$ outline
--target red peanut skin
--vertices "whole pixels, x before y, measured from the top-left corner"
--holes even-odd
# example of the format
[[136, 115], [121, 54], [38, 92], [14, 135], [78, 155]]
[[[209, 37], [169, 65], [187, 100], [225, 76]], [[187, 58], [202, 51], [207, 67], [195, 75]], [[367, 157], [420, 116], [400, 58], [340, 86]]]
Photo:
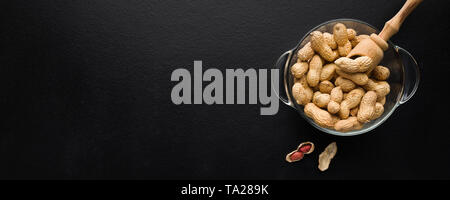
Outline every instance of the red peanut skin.
[[304, 145], [306, 146], [302, 146], [299, 150], [303, 153], [309, 152], [310, 148], [311, 150], [311, 145]]
[[290, 156], [290, 158], [292, 161], [296, 161], [301, 160], [304, 156], [303, 152], [298, 152], [298, 151], [294, 153]]

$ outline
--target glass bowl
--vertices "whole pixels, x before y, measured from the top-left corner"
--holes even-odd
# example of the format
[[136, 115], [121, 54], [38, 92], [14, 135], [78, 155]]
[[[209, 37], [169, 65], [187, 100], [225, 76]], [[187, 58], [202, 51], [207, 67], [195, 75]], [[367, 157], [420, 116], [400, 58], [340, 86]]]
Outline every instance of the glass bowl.
[[318, 125], [310, 118], [305, 115], [303, 107], [295, 102], [291, 90], [294, 83], [293, 77], [290, 73], [290, 68], [297, 60], [297, 51], [310, 41], [310, 33], [314, 31], [328, 32], [332, 33], [333, 26], [337, 23], [343, 23], [348, 28], [353, 28], [358, 34], [364, 34], [369, 35], [373, 33], [379, 33], [379, 30], [373, 26], [365, 22], [353, 19], [338, 19], [325, 22], [312, 29], [303, 37], [295, 48], [288, 51], [281, 55], [277, 61], [275, 67], [280, 69], [280, 82], [285, 87], [280, 89], [278, 96], [283, 103], [297, 110], [300, 115], [314, 127], [326, 133], [339, 136], [351, 136], [358, 135], [369, 132], [377, 127], [387, 120], [397, 107], [406, 102], [414, 95], [418, 87], [420, 78], [420, 74], [417, 62], [409, 52], [402, 48], [393, 44], [391, 41], [388, 41], [389, 47], [384, 53], [384, 57], [380, 64], [390, 69], [390, 78], [387, 80], [390, 85], [390, 92], [386, 97], [386, 102], [384, 106], [384, 113], [377, 119], [365, 124], [362, 129], [346, 132], [340, 132], [335, 130], [322, 127]]

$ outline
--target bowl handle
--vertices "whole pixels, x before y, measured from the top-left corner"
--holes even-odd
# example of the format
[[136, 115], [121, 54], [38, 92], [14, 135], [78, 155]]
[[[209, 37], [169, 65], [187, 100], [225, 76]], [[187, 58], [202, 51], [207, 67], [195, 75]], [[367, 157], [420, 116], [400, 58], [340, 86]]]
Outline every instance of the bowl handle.
[[[291, 107], [295, 107], [291, 100], [289, 96], [288, 80], [287, 79], [289, 74], [288, 69], [289, 60], [291, 59], [292, 54], [293, 50], [289, 50], [282, 54], [277, 61], [274, 67], [275, 69], [279, 69], [280, 73], [280, 78], [279, 76], [280, 83], [282, 83], [284, 87], [284, 91], [280, 89], [278, 94], [276, 91], [278, 90], [274, 90], [275, 92], [281, 101], [285, 104]], [[272, 87], [279, 87], [279, 85], [275, 85], [272, 81]]]
[[402, 64], [404, 65], [405, 72], [405, 76], [404, 89], [402, 97], [399, 103], [402, 104], [406, 103], [416, 92], [418, 88], [420, 80], [420, 72], [419, 67], [417, 62], [414, 58], [409, 52], [402, 48], [398, 46], [395, 46], [396, 51], [398, 52], [402, 60]]

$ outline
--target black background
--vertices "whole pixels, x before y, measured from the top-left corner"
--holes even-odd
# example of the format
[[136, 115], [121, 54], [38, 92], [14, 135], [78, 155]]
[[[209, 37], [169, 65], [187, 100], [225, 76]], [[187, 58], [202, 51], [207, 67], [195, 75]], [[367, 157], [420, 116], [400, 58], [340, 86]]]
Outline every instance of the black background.
[[[304, 34], [319, 23], [336, 18], [353, 18], [363, 20], [380, 28], [402, 7], [403, 0], [355, 1], [302, 1], [298, 0], [282, 1], [208, 1], [202, 0], [180, 1], [171, 0], [155, 1], [116, 0], [112, 1], [15, 1], [1, 1], [0, 62], [1, 115], [0, 138], [0, 178], [137, 178], [170, 179], [395, 179], [450, 178], [450, 135], [446, 129], [450, 121], [448, 116], [449, 68], [449, 11], [445, 1], [424, 1], [409, 17], [403, 25], [400, 32], [391, 39], [396, 44], [410, 51], [417, 59], [421, 68], [421, 82], [418, 92], [408, 103], [400, 106], [390, 118], [378, 128], [364, 135], [352, 137], [338, 137], [319, 132], [300, 117], [296, 111], [280, 103], [279, 114], [272, 116], [259, 116], [260, 105], [173, 105], [169, 94], [176, 83], [170, 81], [171, 71], [180, 67], [192, 69], [194, 60], [203, 60], [203, 68], [271, 68], [279, 55], [295, 46]], [[317, 150], [300, 163], [288, 164], [283, 157], [300, 143], [307, 140], [315, 142]], [[339, 151], [328, 172], [319, 172], [317, 168], [318, 153], [331, 141], [337, 141]]]

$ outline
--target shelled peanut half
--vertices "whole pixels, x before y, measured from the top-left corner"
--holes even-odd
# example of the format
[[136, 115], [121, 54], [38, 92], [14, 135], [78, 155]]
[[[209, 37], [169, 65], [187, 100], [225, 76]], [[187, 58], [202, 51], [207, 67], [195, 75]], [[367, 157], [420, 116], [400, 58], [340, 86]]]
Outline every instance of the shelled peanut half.
[[292, 88], [292, 94], [297, 104], [304, 106], [304, 111], [306, 115], [314, 120], [320, 126], [342, 132], [346, 132], [363, 128], [363, 124], [376, 119], [383, 114], [386, 97], [390, 91], [390, 86], [387, 80], [390, 74], [389, 68], [372, 63], [372, 58], [364, 56], [349, 58], [346, 57], [349, 53], [360, 41], [369, 37], [368, 35], [357, 35], [356, 30], [348, 29], [343, 23], [337, 23], [333, 28], [333, 33], [315, 31], [310, 34], [310, 41], [297, 51], [297, 62], [291, 66], [291, 73], [295, 82]]

